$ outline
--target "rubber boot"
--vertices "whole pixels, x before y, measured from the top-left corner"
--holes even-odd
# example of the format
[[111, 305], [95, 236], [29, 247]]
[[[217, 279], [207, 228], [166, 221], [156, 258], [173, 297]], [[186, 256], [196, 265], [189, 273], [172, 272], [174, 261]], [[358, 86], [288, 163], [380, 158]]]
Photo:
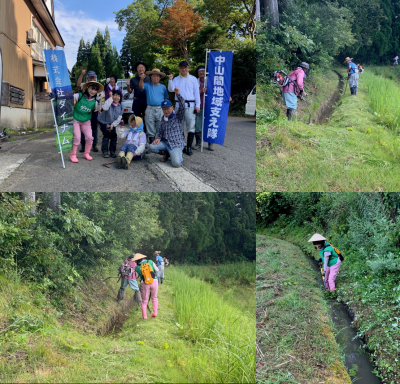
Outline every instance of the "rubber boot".
[[201, 148], [201, 132], [197, 132], [196, 134], [195, 132], [196, 144], [196, 145], [191, 149], [196, 150]]
[[78, 147], [78, 145], [73, 145], [72, 148], [70, 155], [70, 161], [74, 163], [78, 163], [78, 160], [76, 156], [77, 151]]
[[213, 147], [213, 143], [208, 143], [208, 150], [210, 151], [214, 151]]
[[126, 157], [125, 156], [125, 152], [124, 151], [120, 151], [117, 158], [117, 167], [118, 169], [122, 167], [122, 158]]
[[192, 146], [194, 137], [195, 134], [193, 132], [189, 132], [188, 134], [187, 141], [187, 155], [191, 156], [193, 154], [192, 150]]
[[158, 301], [154, 302], [153, 303], [153, 314], [152, 312], [151, 317], [157, 317], [158, 303]]
[[288, 120], [291, 120], [291, 109], [287, 109], [287, 116]]
[[143, 305], [142, 303], [141, 307], [143, 319], [147, 319], [147, 305]]
[[126, 161], [125, 162], [125, 169], [129, 169], [129, 166], [133, 158], [134, 154], [132, 152], [128, 152], [125, 157]]
[[108, 150], [109, 144], [109, 139], [105, 137], [103, 137], [102, 142], [101, 150], [104, 158], [108, 158], [109, 156]]
[[94, 159], [90, 156], [90, 154], [91, 146], [93, 145], [89, 144], [86, 143], [85, 145], [85, 149], [84, 158], [90, 161]]
[[119, 304], [121, 300], [122, 301], [124, 297], [124, 289], [120, 288], [118, 292], [117, 298]]
[[139, 291], [135, 291], [133, 298], [139, 306], [141, 306], [142, 300], [140, 291], [138, 290]]
[[164, 278], [162, 276], [160, 279], [161, 284], [163, 284], [163, 282]]

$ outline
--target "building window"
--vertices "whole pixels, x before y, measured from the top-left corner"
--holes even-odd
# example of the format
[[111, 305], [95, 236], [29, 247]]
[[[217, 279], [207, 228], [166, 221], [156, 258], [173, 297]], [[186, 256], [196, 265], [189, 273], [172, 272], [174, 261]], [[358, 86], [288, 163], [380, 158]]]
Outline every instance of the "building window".
[[41, 48], [47, 49], [51, 49], [52, 47], [48, 40], [46, 39], [44, 35], [34, 22], [32, 22], [32, 29], [37, 32], [36, 33], [37, 39], [36, 43], [32, 44], [31, 47], [31, 52], [32, 56], [35, 60], [42, 61], [43, 61], [41, 50]]

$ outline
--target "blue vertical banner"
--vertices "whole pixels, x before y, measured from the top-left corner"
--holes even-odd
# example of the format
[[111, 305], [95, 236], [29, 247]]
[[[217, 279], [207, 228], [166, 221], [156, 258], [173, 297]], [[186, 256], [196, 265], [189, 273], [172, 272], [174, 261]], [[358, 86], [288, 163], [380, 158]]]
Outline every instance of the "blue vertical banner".
[[204, 142], [214, 143], [223, 145], [224, 141], [229, 109], [231, 92], [231, 80], [232, 70], [233, 52], [229, 51], [210, 51], [209, 55], [207, 85], [207, 90], [205, 104], [203, 138]]
[[56, 133], [57, 149], [61, 146], [62, 152], [69, 151], [72, 149], [73, 133], [73, 119], [74, 103], [72, 87], [70, 81], [69, 74], [66, 62], [64, 51], [51, 49], [49, 50], [44, 50], [44, 53], [51, 90], [54, 96], [53, 104], [56, 122], [57, 123], [58, 135]]

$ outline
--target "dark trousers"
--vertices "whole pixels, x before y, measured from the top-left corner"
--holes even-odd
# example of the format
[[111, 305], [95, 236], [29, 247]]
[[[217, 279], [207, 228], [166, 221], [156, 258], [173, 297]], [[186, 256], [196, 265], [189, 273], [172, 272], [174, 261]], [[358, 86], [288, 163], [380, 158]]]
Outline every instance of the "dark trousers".
[[132, 110], [135, 116], [142, 118], [143, 122], [143, 129], [145, 133], [147, 132], [145, 122], [145, 113], [147, 106], [147, 99], [145, 98], [136, 98], [138, 99], [134, 99], [132, 106]]
[[[93, 140], [93, 146], [96, 146], [98, 142], [98, 119], [97, 121], [98, 116], [98, 112], [93, 112], [92, 114], [91, 121], [91, 125]], [[82, 131], [81, 134], [81, 144], [84, 145], [85, 145], [85, 137]]]
[[106, 129], [107, 125], [100, 123], [100, 128], [103, 134], [103, 136], [101, 150], [103, 153], [108, 151], [112, 152], [116, 152], [117, 138], [116, 128], [115, 127], [110, 131]]

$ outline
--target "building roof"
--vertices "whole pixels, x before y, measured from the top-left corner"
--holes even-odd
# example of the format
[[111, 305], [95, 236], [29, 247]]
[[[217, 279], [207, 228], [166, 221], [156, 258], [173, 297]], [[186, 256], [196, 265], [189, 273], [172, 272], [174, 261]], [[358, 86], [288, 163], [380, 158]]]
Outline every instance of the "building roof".
[[44, 1], [45, 0], [31, 0], [31, 1], [37, 12], [39, 17], [46, 27], [54, 40], [57, 46], [65, 47], [65, 44], [59, 31], [51, 14]]

